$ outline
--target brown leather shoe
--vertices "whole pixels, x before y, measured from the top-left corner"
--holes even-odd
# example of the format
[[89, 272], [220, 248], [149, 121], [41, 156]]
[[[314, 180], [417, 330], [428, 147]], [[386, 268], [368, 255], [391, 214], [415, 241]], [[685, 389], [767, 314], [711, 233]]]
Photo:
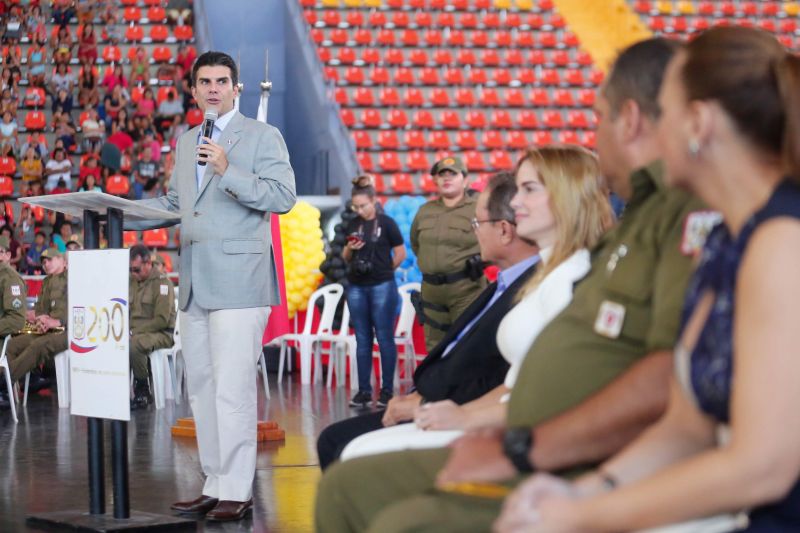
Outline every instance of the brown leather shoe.
[[217, 498], [202, 495], [193, 501], [179, 502], [172, 504], [171, 509], [182, 514], [199, 515], [204, 515], [214, 508], [219, 501]]
[[206, 519], [212, 521], [233, 521], [240, 520], [245, 517], [252, 508], [253, 502], [252, 497], [249, 501], [242, 502], [222, 500], [210, 511], [206, 515]]

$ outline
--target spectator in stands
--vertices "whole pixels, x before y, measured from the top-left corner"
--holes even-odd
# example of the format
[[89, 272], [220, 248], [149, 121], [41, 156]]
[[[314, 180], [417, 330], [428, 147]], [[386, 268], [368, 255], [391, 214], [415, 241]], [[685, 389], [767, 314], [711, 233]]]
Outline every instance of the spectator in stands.
[[40, 230], [35, 233], [34, 241], [28, 250], [26, 257], [28, 268], [27, 273], [30, 275], [35, 275], [41, 272], [41, 254], [48, 248], [46, 234]]
[[8, 88], [1, 91], [0, 94], [0, 108], [2, 112], [9, 111], [16, 120], [18, 108], [19, 103], [17, 99], [10, 88]]
[[52, 101], [51, 110], [53, 114], [53, 120], [54, 124], [57, 124], [59, 119], [62, 114], [70, 115], [73, 108], [73, 99], [72, 94], [63, 88], [60, 88]]
[[101, 18], [105, 24], [103, 30], [106, 39], [110, 41], [111, 45], [117, 46], [122, 40], [122, 27], [119, 23], [119, 15], [117, 5], [113, 2], [108, 1], [105, 5]]
[[13, 213], [9, 213], [7, 210], [7, 201], [0, 201], [0, 227], [4, 227], [4, 226], [12, 224]]
[[28, 74], [27, 78], [30, 85], [37, 87], [44, 87], [45, 83], [46, 67], [48, 60], [48, 50], [46, 44], [46, 37], [39, 35], [34, 42], [30, 46], [27, 53]]
[[93, 108], [89, 108], [85, 118], [80, 124], [83, 137], [83, 149], [87, 152], [96, 152], [103, 143], [105, 131], [105, 125], [99, 118], [97, 111]]
[[68, 114], [60, 114], [57, 119], [58, 121], [55, 128], [55, 134], [57, 139], [62, 141], [65, 148], [68, 152], [75, 152], [76, 142], [75, 136], [77, 131], [71, 123], [71, 116]]
[[98, 82], [95, 67], [87, 62], [83, 64], [80, 71], [78, 81], [78, 102], [81, 107], [94, 108], [100, 103], [100, 96]]
[[180, 66], [182, 74], [183, 73], [190, 71], [195, 59], [197, 55], [193, 47], [188, 46], [184, 44], [180, 44], [176, 56], [175, 61], [178, 66]]
[[40, 196], [45, 194], [42, 180], [36, 180], [38, 181], [31, 182], [29, 187], [25, 196]]
[[659, 132], [669, 184], [694, 192], [722, 214], [723, 220], [711, 233], [687, 293], [668, 410], [658, 423], [595, 471], [572, 483], [536, 474], [508, 502], [495, 531], [662, 531], [661, 525], [676, 523], [680, 531], [734, 531], [784, 533], [800, 531], [800, 427], [795, 423], [800, 402], [800, 331], [797, 326], [800, 256], [800, 94], [800, 61], [767, 32], [740, 27], [714, 28], [696, 37], [671, 63], [659, 98], [663, 111]]
[[18, 85], [13, 81], [12, 71], [8, 68], [3, 68], [0, 72], [0, 90], [10, 89], [14, 92], [18, 93]]
[[[78, 191], [92, 191], [103, 192], [102, 187], [98, 183], [97, 177], [93, 174], [88, 174], [84, 182], [78, 189]], [[95, 162], [95, 166], [97, 159], [90, 159], [89, 161]]]
[[193, 0], [168, 0], [166, 5], [167, 19], [170, 25], [193, 25], [193, 12], [192, 10]]
[[190, 129], [189, 125], [184, 122], [184, 114], [179, 114], [172, 117], [172, 122], [169, 127], [164, 133], [164, 139], [169, 141], [170, 147], [174, 150], [178, 137]]
[[99, 164], [99, 156], [95, 153], [85, 155], [81, 160], [81, 163], [79, 171], [79, 180], [77, 186], [78, 190], [83, 190], [82, 188], [89, 175], [94, 176], [95, 180], [95, 183], [100, 183], [102, 171]]
[[22, 183], [21, 194], [25, 195], [29, 189], [32, 182], [42, 180], [44, 168], [41, 159], [33, 146], [28, 146], [24, 154], [24, 158], [20, 161], [19, 166], [22, 177]]
[[81, 63], [93, 65], [97, 60], [98, 56], [97, 43], [94, 27], [92, 23], [87, 23], [83, 28], [78, 41], [78, 59]]
[[63, 194], [72, 192], [71, 188], [68, 187], [64, 179], [63, 178], [58, 180], [56, 187], [51, 190], [48, 194]]
[[109, 90], [108, 94], [104, 97], [104, 107], [107, 119], [107, 122], [110, 126], [110, 123], [117, 120], [120, 110], [126, 107], [128, 102], [123, 93], [121, 85], [115, 85], [113, 89]]
[[139, 145], [143, 151], [147, 150], [151, 152], [152, 160], [158, 162], [161, 158], [161, 143], [155, 138], [155, 134], [152, 129], [145, 129], [143, 132], [142, 138]]
[[28, 149], [32, 147], [42, 160], [50, 153], [46, 143], [46, 139], [44, 135], [37, 136], [34, 134], [28, 136], [22, 144], [20, 151], [21, 154], [26, 154]]
[[18, 126], [10, 110], [4, 110], [2, 117], [2, 122], [0, 122], [0, 145], [7, 145], [12, 147], [12, 150], [16, 152], [19, 144]]
[[151, 87], [145, 88], [141, 97], [136, 104], [135, 116], [151, 117], [155, 112], [157, 104]]
[[46, 163], [44, 173], [47, 178], [45, 186], [45, 190], [49, 193], [57, 186], [60, 180], [64, 180], [65, 185], [69, 187], [71, 183], [71, 176], [72, 164], [70, 160], [67, 156], [64, 148], [59, 147], [53, 150], [53, 158]]
[[14, 237], [15, 229], [14, 224], [10, 223], [0, 228], [0, 238], [7, 238], [9, 243], [9, 251], [11, 255], [9, 262], [13, 269], [23, 272], [25, 267], [24, 260], [23, 248], [20, 242]]
[[25, 18], [25, 27], [29, 40], [33, 43], [46, 43], [47, 35], [46, 20], [42, 12], [41, 6], [37, 4], [32, 5]]
[[107, 93], [113, 93], [115, 89], [119, 86], [123, 88], [128, 88], [128, 83], [125, 77], [122, 65], [118, 64], [111, 71], [107, 71], [100, 84], [100, 85], [104, 87]]
[[74, 0], [77, 13], [78, 23], [89, 27], [95, 16], [95, 10], [98, 0]]
[[17, 228], [16, 237], [23, 246], [24, 250], [28, 248], [33, 244], [35, 238], [36, 226], [36, 222], [30, 205], [23, 203], [20, 212], [20, 220], [16, 227]]
[[157, 185], [159, 181], [159, 172], [158, 163], [152, 159], [152, 151], [146, 147], [142, 147], [139, 153], [133, 168], [133, 187], [134, 199], [139, 200], [143, 198], [154, 198], [158, 192]]
[[167, 93], [167, 97], [159, 104], [154, 122], [156, 128], [159, 133], [163, 134], [176, 117], [184, 115], [184, 109], [182, 103], [178, 100], [174, 89], [170, 89]]
[[13, 78], [17, 76], [18, 80], [21, 77], [22, 51], [20, 46], [12, 39], [10, 43], [4, 49], [3, 61], [5, 68], [9, 69]]
[[67, 26], [59, 26], [57, 33], [53, 36], [51, 48], [53, 49], [53, 60], [58, 65], [68, 65], [72, 58], [72, 51], [76, 43], [75, 42]]
[[70, 20], [75, 15], [74, 0], [52, 0], [52, 10], [51, 14], [55, 23], [56, 24], [62, 26], [68, 24]]
[[379, 406], [385, 407], [393, 396], [393, 385], [397, 355], [393, 332], [398, 294], [393, 271], [402, 263], [406, 256], [403, 238], [395, 221], [376, 207], [375, 191], [371, 176], [361, 176], [353, 180], [351, 196], [352, 209], [360, 216], [353, 219], [346, 228], [347, 240], [342, 256], [348, 267], [348, 287], [347, 298], [357, 342], [358, 391], [349, 404], [354, 407], [364, 407], [372, 403], [372, 390], [371, 381], [373, 364], [372, 347], [376, 337], [380, 350], [382, 384], [377, 402]]
[[137, 46], [134, 56], [130, 62], [129, 86], [131, 87], [145, 85], [149, 84], [150, 80], [149, 65], [149, 59], [143, 46]]
[[62, 253], [66, 253], [66, 243], [72, 239], [73, 231], [72, 225], [68, 222], [62, 219], [61, 221], [54, 223], [53, 232], [51, 236], [53, 245]]
[[56, 72], [52, 75], [49, 88], [51, 96], [56, 97], [59, 91], [63, 90], [67, 92], [67, 94], [72, 95], [76, 82], [75, 77], [68, 69], [67, 64], [62, 63], [57, 65]]
[[132, 138], [124, 129], [120, 128], [120, 124], [117, 122], [111, 122], [111, 132], [107, 139], [107, 143], [110, 143], [116, 146], [123, 153], [130, 149], [135, 144]]
[[19, 12], [18, 6], [15, 6], [15, 8], [11, 10], [9, 16], [6, 21], [5, 27], [5, 31], [3, 35], [3, 43], [12, 43], [17, 42], [21, 39], [23, 32], [23, 22]]

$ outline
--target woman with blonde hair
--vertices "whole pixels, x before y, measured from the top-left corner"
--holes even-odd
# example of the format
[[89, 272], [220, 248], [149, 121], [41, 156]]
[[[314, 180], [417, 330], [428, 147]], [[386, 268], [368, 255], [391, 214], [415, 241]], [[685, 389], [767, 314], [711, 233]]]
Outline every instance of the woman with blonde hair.
[[672, 523], [663, 531], [700, 532], [746, 531], [775, 533], [800, 531], [800, 433], [797, 410], [800, 400], [800, 328], [796, 327], [800, 304], [800, 70], [800, 58], [789, 53], [767, 32], [743, 28], [715, 28], [695, 38], [670, 62], [659, 99], [663, 110], [658, 129], [669, 185], [689, 189], [722, 215], [723, 222], [710, 233], [687, 293], [681, 334], [675, 349], [675, 372], [668, 410], [660, 420], [620, 453], [573, 483], [539, 473], [521, 485], [508, 500], [494, 530], [504, 532], [583, 532], [636, 531]]
[[[590, 251], [613, 222], [613, 215], [595, 155], [579, 146], [549, 146], [529, 150], [518, 162], [515, 172], [517, 191], [511, 202], [518, 236], [537, 243], [540, 249], [540, 267], [521, 290], [518, 303], [504, 318], [497, 331], [497, 347], [511, 365], [504, 383], [476, 400], [460, 405], [450, 400], [423, 404], [415, 411], [414, 424], [404, 424], [370, 432], [355, 439], [342, 451], [341, 459], [346, 460], [361, 456], [413, 448], [434, 448], [444, 446], [467, 431], [502, 426], [505, 421], [507, 396], [514, 384], [520, 366], [529, 348], [542, 328], [571, 302], [573, 285], [590, 270]], [[483, 221], [472, 220], [477, 231]]]

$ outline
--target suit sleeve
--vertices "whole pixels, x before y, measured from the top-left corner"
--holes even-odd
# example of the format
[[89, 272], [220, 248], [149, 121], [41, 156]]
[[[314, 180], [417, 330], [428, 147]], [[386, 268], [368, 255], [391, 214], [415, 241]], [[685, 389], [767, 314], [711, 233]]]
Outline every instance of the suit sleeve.
[[273, 127], [267, 125], [262, 131], [254, 156], [254, 173], [230, 164], [218, 183], [218, 188], [223, 192], [245, 206], [262, 212], [286, 213], [293, 207], [296, 201], [295, 178], [289, 160], [288, 150], [279, 132]]

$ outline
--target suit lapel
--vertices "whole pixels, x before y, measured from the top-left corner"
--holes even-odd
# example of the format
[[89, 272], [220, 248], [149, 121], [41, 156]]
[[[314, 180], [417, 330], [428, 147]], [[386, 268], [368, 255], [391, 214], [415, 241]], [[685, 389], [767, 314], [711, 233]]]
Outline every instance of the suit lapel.
[[[217, 142], [224, 149], [227, 156], [240, 138], [240, 133], [243, 127], [245, 117], [236, 111], [227, 126], [222, 132]], [[213, 169], [211, 165], [207, 165], [201, 185], [196, 196], [196, 200], [200, 197], [210, 182], [214, 174]]]

